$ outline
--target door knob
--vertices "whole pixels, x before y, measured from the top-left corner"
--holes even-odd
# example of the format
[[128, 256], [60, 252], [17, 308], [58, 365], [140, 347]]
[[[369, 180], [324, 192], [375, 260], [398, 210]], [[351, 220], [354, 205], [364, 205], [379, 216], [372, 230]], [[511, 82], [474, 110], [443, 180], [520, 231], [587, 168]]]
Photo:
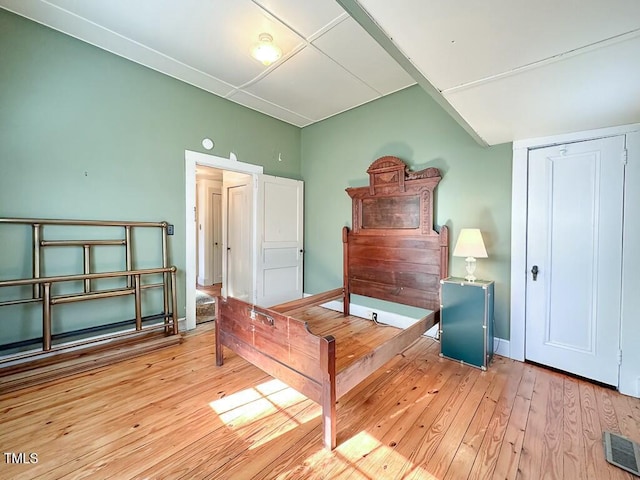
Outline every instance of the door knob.
[[533, 277], [533, 281], [537, 281], [537, 276], [539, 272], [539, 269], [537, 265], [534, 265], [531, 270], [532, 275]]

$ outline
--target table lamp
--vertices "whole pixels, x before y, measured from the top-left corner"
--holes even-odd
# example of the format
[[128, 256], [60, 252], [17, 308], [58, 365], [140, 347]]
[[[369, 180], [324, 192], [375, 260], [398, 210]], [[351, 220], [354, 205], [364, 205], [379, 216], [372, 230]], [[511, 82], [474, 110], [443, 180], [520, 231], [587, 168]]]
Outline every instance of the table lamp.
[[465, 279], [470, 282], [474, 282], [476, 278], [474, 274], [476, 267], [476, 258], [488, 258], [487, 252], [484, 244], [480, 230], [475, 228], [463, 228], [460, 232], [453, 254], [453, 256], [460, 257], [465, 257], [467, 275]]

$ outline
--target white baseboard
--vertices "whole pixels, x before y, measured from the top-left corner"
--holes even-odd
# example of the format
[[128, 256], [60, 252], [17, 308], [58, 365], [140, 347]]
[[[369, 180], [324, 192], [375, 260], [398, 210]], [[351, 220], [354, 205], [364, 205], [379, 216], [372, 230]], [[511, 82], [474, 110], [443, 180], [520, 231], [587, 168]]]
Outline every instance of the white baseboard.
[[[400, 328], [407, 328], [417, 320], [409, 317], [366, 307], [352, 303], [350, 305], [350, 314], [356, 316], [371, 320], [374, 310], [377, 314], [377, 322]], [[343, 311], [343, 302], [335, 300], [324, 304], [322, 306], [329, 309], [341, 312]]]
[[[178, 327], [180, 332], [183, 332], [189, 330], [187, 327], [186, 318], [187, 317], [182, 317], [178, 319]], [[193, 327], [195, 330], [196, 325], [194, 325]]]
[[[368, 319], [372, 319], [372, 314], [374, 310], [377, 314], [377, 322], [386, 324], [400, 328], [407, 328], [419, 319], [413, 318], [385, 311], [351, 303], [350, 306], [350, 311], [352, 315]], [[494, 353], [506, 357], [510, 357], [510, 345], [509, 340], [494, 337]], [[322, 306], [329, 309], [341, 312], [343, 311], [343, 302], [335, 300], [324, 304]], [[424, 334], [435, 339], [438, 332], [438, 325], [436, 325]], [[304, 294], [305, 297], [311, 294]]]
[[205, 286], [209, 286], [214, 284], [213, 279], [206, 277], [197, 276], [197, 284], [200, 285]]
[[[374, 309], [353, 303], [350, 303], [350, 314], [356, 316], [371, 320], [374, 310], [377, 314], [377, 322], [383, 324], [390, 325], [399, 328], [407, 328], [413, 324], [419, 319], [389, 312], [377, 309]], [[329, 309], [341, 312], [343, 311], [343, 302], [341, 301], [335, 300], [324, 304], [322, 306]], [[435, 338], [439, 327], [435, 326], [426, 332], [426, 335]]]
[[494, 337], [494, 353], [505, 357], [510, 358], [510, 344], [509, 340], [501, 339], [503, 338]]

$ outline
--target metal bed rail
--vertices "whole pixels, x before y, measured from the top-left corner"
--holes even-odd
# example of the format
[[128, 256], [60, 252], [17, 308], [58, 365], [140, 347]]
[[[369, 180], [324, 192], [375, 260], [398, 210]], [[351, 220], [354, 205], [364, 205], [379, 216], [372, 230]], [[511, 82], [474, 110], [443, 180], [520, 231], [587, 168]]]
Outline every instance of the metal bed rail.
[[[42, 351], [35, 350], [8, 355], [0, 358], [0, 364], [15, 360], [120, 337], [163, 328], [166, 334], [178, 334], [176, 287], [176, 266], [168, 266], [167, 239], [168, 224], [164, 222], [131, 222], [43, 219], [0, 218], [0, 224], [17, 224], [30, 225], [32, 232], [32, 278], [0, 280], [0, 288], [7, 287], [32, 286], [31, 298], [24, 298], [0, 301], [0, 307], [33, 303], [42, 303]], [[120, 297], [133, 294], [135, 307], [135, 330], [118, 331], [96, 337], [68, 342], [61, 345], [52, 345], [52, 305], [78, 302], [95, 299]], [[132, 230], [137, 227], [156, 228], [161, 230], [162, 253], [161, 266], [155, 268], [133, 269], [133, 253]], [[83, 272], [78, 274], [51, 276], [43, 276], [43, 250], [47, 247], [68, 247], [83, 248]], [[123, 238], [112, 239], [62, 240], [47, 240], [43, 238], [43, 227], [49, 225], [99, 227], [123, 227]], [[96, 246], [115, 246], [124, 247], [124, 270], [103, 272], [92, 272], [92, 249]], [[142, 291], [154, 288], [163, 288], [163, 313], [154, 317], [164, 317], [164, 323], [143, 326], [142, 307]], [[118, 277], [126, 277], [126, 287], [96, 290], [92, 288], [92, 280]], [[83, 291], [57, 295], [52, 295], [52, 286], [58, 282], [83, 282]], [[141, 279], [144, 275], [162, 275], [162, 283], [143, 284]], [[127, 322], [117, 322], [118, 325]]]

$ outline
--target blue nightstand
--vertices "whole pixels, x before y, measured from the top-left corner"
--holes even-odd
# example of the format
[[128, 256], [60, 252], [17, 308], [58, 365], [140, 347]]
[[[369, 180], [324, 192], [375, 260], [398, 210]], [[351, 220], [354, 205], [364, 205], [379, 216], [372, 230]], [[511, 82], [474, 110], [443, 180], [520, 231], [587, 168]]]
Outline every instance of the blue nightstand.
[[441, 298], [442, 302], [440, 324], [441, 356], [486, 370], [493, 356], [493, 349], [494, 335], [493, 331], [494, 305], [494, 282], [479, 280], [469, 282], [462, 278], [450, 277], [441, 281]]

